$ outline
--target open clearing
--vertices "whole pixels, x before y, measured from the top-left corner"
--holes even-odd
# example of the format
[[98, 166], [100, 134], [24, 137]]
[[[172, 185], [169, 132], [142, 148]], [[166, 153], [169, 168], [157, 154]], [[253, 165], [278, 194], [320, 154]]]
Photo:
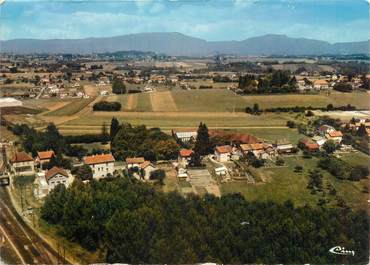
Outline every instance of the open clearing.
[[131, 94], [127, 96], [126, 104], [124, 108], [126, 110], [127, 110], [131, 111], [136, 109], [137, 105], [138, 98], [137, 94]]
[[46, 115], [51, 116], [63, 116], [72, 115], [82, 110], [86, 107], [93, 101], [94, 101], [94, 98], [89, 98], [87, 99], [79, 99], [81, 100], [71, 102], [63, 107], [54, 111], [52, 111], [46, 114]]
[[[318, 200], [323, 197], [321, 194], [311, 194], [310, 190], [306, 188], [309, 179], [308, 175], [308, 171], [316, 167], [318, 161], [316, 158], [306, 159], [299, 157], [284, 157], [287, 167], [266, 168], [256, 169], [261, 173], [267, 176], [268, 182], [260, 185], [252, 185], [245, 182], [232, 182], [221, 184], [221, 190], [223, 194], [239, 192], [248, 200], [253, 201], [267, 201], [269, 200], [282, 203], [290, 198], [298, 206], [302, 206], [306, 204], [313, 206], [317, 204]], [[357, 208], [367, 209], [367, 203], [368, 195], [362, 192], [363, 186], [370, 184], [370, 179], [365, 179], [358, 182], [348, 181], [341, 181], [331, 175], [327, 171], [322, 171], [323, 175], [323, 184], [324, 190], [329, 182], [337, 191], [337, 195], [341, 196], [349, 204]], [[327, 194], [324, 199], [329, 200], [329, 207], [336, 204], [335, 197]], [[300, 173], [295, 173], [294, 168], [297, 164], [304, 167], [304, 172]], [[352, 153], [347, 156], [366, 156], [366, 155], [358, 153]]]
[[166, 91], [162, 92], [159, 92], [149, 93], [151, 101], [151, 103], [153, 111], [169, 111], [167, 112], [177, 111], [177, 107], [175, 102], [170, 91]]

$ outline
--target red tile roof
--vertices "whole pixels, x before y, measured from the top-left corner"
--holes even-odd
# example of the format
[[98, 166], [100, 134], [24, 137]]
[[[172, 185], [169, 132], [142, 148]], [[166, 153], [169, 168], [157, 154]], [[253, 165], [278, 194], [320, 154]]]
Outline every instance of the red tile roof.
[[243, 151], [256, 150], [260, 150], [264, 149], [264, 145], [261, 143], [257, 143], [255, 144], [241, 144], [240, 146]]
[[41, 160], [51, 159], [55, 154], [54, 155], [54, 151], [40, 151], [42, 152], [37, 152], [38, 158]]
[[183, 157], [189, 157], [193, 154], [193, 150], [185, 149], [181, 149], [180, 152], [180, 156]]
[[47, 182], [54, 176], [57, 174], [60, 174], [68, 178], [69, 177], [66, 171], [62, 168], [56, 167], [54, 167], [47, 171], [46, 175], [45, 173], [45, 178]]
[[12, 160], [13, 163], [24, 162], [33, 161], [33, 158], [29, 155], [26, 153], [22, 151], [20, 152], [15, 152], [14, 156]]
[[328, 133], [330, 137], [341, 137], [344, 135], [339, 131], [333, 131]]
[[126, 162], [129, 164], [140, 164], [145, 162], [145, 161], [144, 157], [135, 157], [131, 158], [126, 158]]
[[99, 154], [101, 155], [97, 155], [87, 156], [83, 158], [84, 163], [88, 165], [99, 164], [103, 163], [114, 162], [115, 160], [112, 154]]
[[140, 166], [143, 170], [144, 169], [152, 164], [151, 163], [150, 161], [146, 161], [142, 163], [141, 162]]
[[232, 151], [232, 149], [230, 145], [225, 145], [223, 146], [217, 146], [216, 148], [216, 152], [221, 153], [219, 154], [227, 153], [231, 153]]

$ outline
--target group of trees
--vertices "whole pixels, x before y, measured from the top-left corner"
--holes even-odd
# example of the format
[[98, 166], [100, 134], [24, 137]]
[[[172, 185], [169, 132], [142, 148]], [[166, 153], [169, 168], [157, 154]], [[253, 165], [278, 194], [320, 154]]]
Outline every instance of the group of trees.
[[350, 83], [340, 82], [338, 83], [336, 83], [333, 87], [334, 90], [342, 92], [352, 92], [353, 88], [351, 84]]
[[133, 126], [128, 123], [117, 124], [117, 120], [113, 117], [111, 124], [111, 128], [110, 132], [111, 136], [111, 150], [116, 159], [123, 160], [128, 157], [133, 157], [142, 156], [147, 160], [153, 161], [160, 160], [176, 159], [179, 151], [179, 146], [173, 138], [163, 132], [158, 128], [147, 129], [145, 125]]
[[[41, 217], [48, 223], [57, 227], [61, 235], [89, 250], [101, 249], [106, 255], [105, 259], [96, 262], [121, 263], [185, 263], [201, 263], [205, 262], [226, 263], [311, 263], [324, 264], [365, 262], [368, 258], [368, 238], [369, 226], [366, 213], [353, 211], [349, 209], [313, 208], [306, 206], [297, 208], [289, 201], [283, 204], [268, 202], [248, 202], [240, 194], [232, 194], [217, 198], [209, 194], [203, 197], [191, 196], [184, 198], [177, 193], [167, 193], [157, 192], [150, 185], [123, 178], [98, 181], [93, 180], [87, 185], [77, 181], [67, 189], [61, 185], [57, 186], [47, 197], [41, 211]], [[328, 249], [339, 244], [357, 252], [355, 256], [343, 256], [331, 254]]]
[[260, 94], [269, 93], [287, 93], [296, 92], [297, 88], [297, 81], [293, 75], [292, 77], [290, 71], [276, 70], [271, 70], [271, 73], [269, 73], [264, 76], [260, 76], [256, 77], [255, 75], [250, 74], [239, 77], [239, 89], [243, 90], [247, 94], [256, 93]]
[[120, 111], [121, 109], [121, 103], [117, 102], [100, 101], [100, 102], [95, 103], [93, 106], [93, 110], [96, 111]]
[[127, 90], [125, 85], [123, 81], [119, 79], [114, 79], [112, 83], [112, 92], [115, 94], [125, 94]]
[[353, 166], [340, 159], [330, 156], [328, 156], [323, 158], [318, 162], [318, 166], [323, 169], [326, 170], [334, 176], [338, 178], [338, 179], [347, 180], [358, 181], [361, 179], [368, 177], [369, 173], [369, 169], [367, 166], [363, 165], [357, 165]]

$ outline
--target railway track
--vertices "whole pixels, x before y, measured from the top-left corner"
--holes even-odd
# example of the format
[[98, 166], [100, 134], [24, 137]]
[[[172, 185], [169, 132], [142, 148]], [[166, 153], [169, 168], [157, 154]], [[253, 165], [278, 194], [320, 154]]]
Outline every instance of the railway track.
[[1, 230], [6, 233], [7, 236], [11, 242], [23, 264], [70, 264], [67, 260], [63, 259], [61, 255], [53, 248], [31, 228], [29, 226], [19, 215], [13, 206], [6, 188], [0, 188], [0, 222]]

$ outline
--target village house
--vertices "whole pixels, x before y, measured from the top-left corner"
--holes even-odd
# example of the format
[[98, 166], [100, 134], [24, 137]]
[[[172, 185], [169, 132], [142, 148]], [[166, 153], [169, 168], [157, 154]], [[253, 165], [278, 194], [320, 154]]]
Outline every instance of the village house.
[[314, 89], [319, 90], [325, 90], [329, 89], [329, 83], [324, 79], [317, 79], [319, 80], [315, 80], [314, 83]]
[[191, 158], [191, 156], [193, 153], [193, 151], [188, 149], [181, 149], [179, 152], [178, 160], [179, 164], [183, 165], [185, 167], [187, 166]]
[[288, 140], [284, 139], [280, 140], [277, 140], [275, 144], [276, 149], [279, 154], [290, 153], [291, 153], [294, 148], [294, 147]]
[[317, 143], [312, 141], [311, 139], [307, 138], [303, 138], [299, 140], [299, 144], [298, 145], [302, 150], [306, 150], [310, 152], [314, 152], [319, 151], [320, 147]]
[[35, 174], [34, 165], [34, 161], [32, 157], [26, 153], [22, 151], [20, 152], [15, 152], [13, 159], [11, 161], [12, 171], [13, 171], [15, 175], [33, 175]]
[[83, 161], [85, 165], [89, 165], [92, 170], [93, 174], [93, 178], [98, 179], [104, 178], [108, 176], [113, 176], [114, 170], [114, 164], [115, 160], [112, 154], [99, 154], [101, 155], [97, 155], [87, 156], [83, 158]]
[[342, 142], [343, 135], [342, 132], [338, 131], [332, 131], [328, 132], [325, 136], [328, 140], [331, 140], [338, 144]]
[[178, 171], [177, 177], [181, 180], [188, 180], [189, 176], [188, 178], [187, 170], [184, 168], [179, 168]]
[[218, 162], [225, 162], [229, 161], [232, 153], [232, 147], [229, 145], [225, 145], [223, 146], [217, 146], [214, 153]]
[[126, 157], [127, 168], [130, 169], [128, 168], [133, 168], [135, 167], [140, 168], [141, 164], [145, 162], [145, 161], [144, 157], [128, 157], [127, 159]]
[[42, 198], [44, 197], [52, 190], [58, 185], [61, 184], [65, 186], [66, 188], [72, 183], [74, 178], [73, 177], [69, 171], [62, 168], [57, 167], [53, 167], [45, 173], [45, 171], [44, 171], [37, 173], [37, 176], [35, 180], [35, 184], [34, 195], [38, 198]]
[[44, 163], [49, 163], [51, 159], [51, 158], [55, 156], [54, 151], [50, 150], [49, 151], [45, 151], [37, 152], [36, 162], [40, 165], [41, 168]]
[[156, 168], [150, 161], [147, 161], [143, 162], [140, 166], [140, 167], [142, 171], [143, 176], [142, 176], [145, 180], [149, 180], [150, 178], [151, 173], [156, 170]]
[[250, 151], [251, 152], [258, 158], [263, 159], [267, 159], [269, 155], [265, 152], [265, 148], [263, 143], [257, 143], [253, 144], [241, 144], [240, 147], [241, 151], [242, 149], [243, 154], [247, 155]]

